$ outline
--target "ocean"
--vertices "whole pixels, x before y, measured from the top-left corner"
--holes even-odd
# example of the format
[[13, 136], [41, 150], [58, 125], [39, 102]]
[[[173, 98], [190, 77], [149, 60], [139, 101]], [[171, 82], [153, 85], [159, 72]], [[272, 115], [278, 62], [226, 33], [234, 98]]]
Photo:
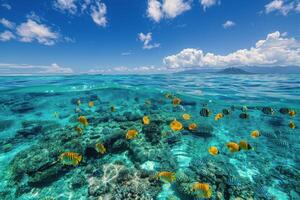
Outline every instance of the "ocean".
[[236, 75], [207, 73], [199, 74], [177, 74], [155, 75], [86, 75], [64, 76], [0, 76], [0, 199], [9, 200], [82, 200], [89, 199], [94, 200], [157, 199], [161, 200], [196, 199], [264, 199], [293, 200], [300, 199], [300, 74], [264, 74]]

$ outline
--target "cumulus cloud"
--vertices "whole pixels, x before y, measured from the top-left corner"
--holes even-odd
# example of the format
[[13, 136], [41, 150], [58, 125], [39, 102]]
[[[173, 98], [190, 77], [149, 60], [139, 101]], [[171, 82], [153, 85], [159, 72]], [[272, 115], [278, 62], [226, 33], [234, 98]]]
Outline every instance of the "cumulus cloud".
[[142, 43], [143, 41], [143, 49], [151, 49], [159, 47], [160, 45], [159, 43], [155, 43], [151, 44], [152, 38], [152, 33], [150, 32], [146, 34], [142, 33], [140, 33], [138, 34], [138, 38]]
[[4, 18], [3, 18], [1, 19], [0, 20], [0, 24], [1, 24], [5, 27], [9, 29], [13, 29], [15, 26], [16, 25], [12, 22]]
[[38, 65], [18, 64], [12, 64], [0, 63], [0, 71], [4, 72], [7, 74], [69, 74], [73, 73], [73, 70], [70, 68], [66, 67], [62, 67], [55, 63], [54, 63], [50, 65]]
[[266, 39], [258, 41], [255, 46], [248, 49], [241, 49], [227, 55], [218, 55], [211, 53], [205, 53], [200, 49], [191, 49], [193, 48], [184, 49], [177, 54], [165, 57], [163, 60], [164, 64], [169, 68], [177, 69], [181, 68], [202, 67], [218, 67], [241, 66], [300, 66], [300, 42], [294, 38], [287, 38], [286, 34], [282, 34], [277, 31], [267, 35]]
[[291, 1], [287, 2], [283, 0], [272, 0], [271, 2], [265, 5], [265, 11], [267, 14], [273, 12], [279, 12], [281, 14], [287, 16], [289, 12], [293, 11], [297, 11], [300, 3], [299, 1], [297, 6], [297, 4], [296, 1]]
[[62, 11], [66, 11], [72, 14], [75, 14], [77, 10], [77, 7], [75, 3], [75, 0], [56, 0], [54, 3], [55, 8], [56, 8]]
[[218, 3], [218, 0], [200, 0], [200, 4], [201, 4], [204, 10], [205, 10], [210, 7]]
[[16, 32], [19, 37], [19, 40], [23, 42], [32, 42], [36, 40], [38, 43], [46, 45], [54, 45], [56, 42], [59, 36], [59, 34], [51, 30], [51, 28], [32, 19], [27, 19], [27, 21], [21, 24], [16, 28]]
[[7, 41], [11, 40], [15, 38], [14, 34], [10, 31], [5, 31], [1, 33], [0, 34], [0, 41]]
[[147, 13], [148, 17], [155, 21], [155, 22], [159, 22], [161, 19], [166, 18], [174, 18], [186, 11], [191, 9], [191, 5], [192, 1], [190, 0], [162, 0], [164, 1], [158, 0], [148, 0], [148, 4]]
[[93, 20], [96, 24], [100, 26], [105, 27], [107, 23], [106, 15], [107, 11], [106, 5], [104, 3], [100, 2], [96, 2], [96, 5], [93, 5], [91, 8], [92, 11], [91, 16]]
[[225, 29], [235, 26], [235, 22], [228, 20], [223, 24], [223, 26]]

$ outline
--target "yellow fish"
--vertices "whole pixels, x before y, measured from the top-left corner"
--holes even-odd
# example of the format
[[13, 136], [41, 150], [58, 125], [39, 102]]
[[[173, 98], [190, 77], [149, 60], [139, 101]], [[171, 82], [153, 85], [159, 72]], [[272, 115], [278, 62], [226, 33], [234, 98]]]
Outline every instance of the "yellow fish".
[[217, 147], [213, 146], [211, 146], [208, 150], [209, 153], [214, 156], [220, 153], [219, 152], [219, 151]]
[[234, 142], [229, 142], [226, 144], [227, 148], [231, 151], [230, 152], [234, 153], [232, 152], [236, 152], [240, 151], [240, 147], [239, 144], [238, 144]]
[[71, 165], [75, 166], [79, 164], [82, 160], [82, 156], [80, 154], [72, 152], [64, 152], [66, 153], [62, 153], [59, 157], [59, 160], [63, 163], [61, 164], [67, 165]]
[[192, 117], [188, 114], [186, 113], [182, 115], [182, 117], [184, 120], [188, 120]]
[[251, 132], [251, 134], [250, 134], [252, 138], [256, 138], [260, 137], [260, 132], [257, 130], [253, 130], [255, 131]]
[[223, 114], [222, 113], [218, 113], [217, 115], [216, 113], [215, 120], [216, 121], [217, 121], [221, 119], [222, 117], [223, 119]]
[[294, 117], [296, 115], [296, 111], [294, 110], [290, 110], [289, 113], [290, 116]]
[[240, 148], [245, 150], [249, 150], [252, 149], [251, 145], [249, 144], [245, 141], [242, 141], [242, 139], [239, 143]]
[[182, 100], [176, 97], [174, 99], [173, 97], [172, 103], [173, 101], [173, 105], [176, 105], [174, 106], [179, 105], [180, 105], [181, 101]]
[[83, 132], [83, 130], [80, 126], [76, 126], [75, 129], [76, 132], [77, 130], [77, 133], [82, 134]]
[[291, 129], [295, 129], [296, 127], [295, 123], [291, 121], [290, 123], [289, 121], [289, 126]]
[[212, 195], [212, 190], [209, 184], [205, 183], [196, 182], [198, 183], [194, 183], [191, 189], [191, 191], [195, 193], [195, 195], [199, 198], [210, 198]]
[[143, 118], [143, 122], [145, 126], [146, 125], [150, 124], [150, 118], [148, 116], [144, 116]]
[[82, 116], [81, 115], [78, 119], [79, 122], [85, 126], [88, 126], [88, 121], [86, 117]]
[[181, 123], [175, 119], [170, 123], [170, 128], [174, 131], [178, 131], [182, 130], [183, 126], [182, 123]]
[[189, 124], [188, 128], [191, 132], [192, 131], [197, 129], [197, 124], [195, 123], [190, 123], [192, 124]]
[[89, 107], [94, 107], [94, 102], [92, 101], [91, 100], [88, 104]]
[[134, 129], [130, 129], [132, 130], [128, 130], [126, 134], [126, 139], [130, 139], [129, 140], [134, 138], [138, 135], [138, 131]]
[[102, 154], [106, 153], [106, 149], [104, 145], [101, 143], [97, 143], [95, 146], [96, 151], [101, 154]]
[[160, 180], [164, 182], [171, 183], [176, 180], [176, 176], [175, 173], [166, 171], [162, 171], [163, 172], [159, 172], [157, 175], [157, 176]]

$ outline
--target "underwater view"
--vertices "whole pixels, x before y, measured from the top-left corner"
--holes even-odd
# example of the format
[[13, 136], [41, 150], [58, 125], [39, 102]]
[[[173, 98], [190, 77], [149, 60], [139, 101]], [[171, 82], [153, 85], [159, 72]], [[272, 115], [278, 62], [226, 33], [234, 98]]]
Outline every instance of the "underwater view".
[[0, 76], [0, 199], [7, 200], [169, 200], [209, 199], [248, 200], [254, 199], [300, 200], [300, 114], [300, 75], [261, 74], [241, 75], [215, 74], [208, 73], [196, 74], [175, 73], [159, 75], [104, 75], [52, 76]]

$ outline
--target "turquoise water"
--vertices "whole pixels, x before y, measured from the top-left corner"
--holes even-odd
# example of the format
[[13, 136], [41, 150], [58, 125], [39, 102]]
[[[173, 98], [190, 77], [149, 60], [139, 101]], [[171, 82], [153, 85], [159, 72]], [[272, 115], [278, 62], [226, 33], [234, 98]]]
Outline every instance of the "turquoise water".
[[[299, 135], [300, 117], [300, 75], [258, 75], [170, 74], [168, 75], [138, 75], [106, 76], [96, 75], [32, 77], [0, 77], [0, 193], [1, 199], [31, 199], [36, 200], [93, 199], [202, 199], [191, 189], [196, 182], [209, 184], [212, 192], [210, 199], [300, 199], [300, 139]], [[84, 157], [78, 165], [63, 165], [59, 157], [65, 152], [76, 152]], [[248, 142], [252, 149], [230, 152], [226, 145], [229, 141], [238, 143], [242, 140]], [[174, 172], [177, 179], [170, 183], [157, 176], [159, 172]], [[175, 119], [185, 127], [179, 131], [173, 131], [169, 124]], [[132, 128], [138, 131], [138, 136], [130, 140], [126, 138], [126, 132]], [[96, 152], [95, 143], [102, 143], [107, 151], [103, 154]], [[216, 146], [220, 152], [214, 156], [208, 153], [208, 149], [212, 146]], [[230, 113], [217, 120], [213, 119], [217, 113], [222, 113], [225, 108]], [[296, 111], [296, 116], [280, 113], [281, 107], [291, 111]], [[78, 121], [79, 115], [88, 119], [88, 126], [81, 125]], [[200, 115], [200, 109], [208, 109], [211, 114], [207, 117]], [[259, 129], [260, 137], [252, 138], [249, 133]], [[150, 119], [150, 124], [144, 126], [142, 119], [146, 114]], [[198, 129], [191, 131], [187, 128], [190, 123], [196, 123]], [[180, 105], [173, 105], [172, 101], [175, 97], [181, 100]], [[192, 118], [186, 121], [181, 117], [186, 112]], [[82, 128], [82, 134], [74, 130], [78, 125]], [[288, 125], [292, 122], [297, 126], [293, 129]], [[94, 107], [87, 106], [92, 100]], [[249, 116], [244, 120], [240, 115]]]

